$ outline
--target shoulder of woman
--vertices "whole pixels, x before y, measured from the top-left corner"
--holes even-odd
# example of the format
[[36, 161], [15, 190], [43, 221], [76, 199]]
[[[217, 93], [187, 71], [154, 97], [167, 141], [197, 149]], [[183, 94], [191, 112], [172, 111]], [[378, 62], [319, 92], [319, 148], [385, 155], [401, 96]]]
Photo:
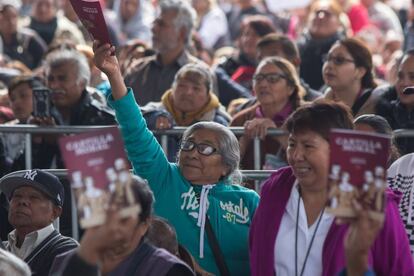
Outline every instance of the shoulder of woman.
[[265, 195], [267, 193], [271, 193], [273, 190], [278, 189], [283, 186], [284, 187], [288, 187], [289, 185], [293, 185], [294, 181], [295, 181], [295, 177], [292, 170], [290, 166], [288, 166], [279, 169], [273, 173], [271, 175], [265, 182], [262, 187], [261, 196]]
[[232, 126], [244, 126], [242, 125], [246, 122], [245, 121], [255, 118], [255, 111], [258, 105], [258, 103], [257, 103], [252, 106], [247, 107], [247, 108], [240, 111], [234, 115], [232, 120], [230, 124]]

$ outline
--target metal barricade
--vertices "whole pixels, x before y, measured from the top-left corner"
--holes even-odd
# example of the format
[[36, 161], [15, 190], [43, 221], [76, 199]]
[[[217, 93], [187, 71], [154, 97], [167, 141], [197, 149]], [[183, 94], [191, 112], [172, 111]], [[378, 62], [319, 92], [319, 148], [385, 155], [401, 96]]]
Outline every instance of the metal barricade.
[[[33, 134], [62, 134], [79, 133], [103, 129], [114, 126], [57, 126], [49, 127], [33, 125], [0, 125], [0, 132], [9, 133], [25, 133], [25, 161], [26, 169], [31, 169], [32, 167], [31, 159], [32, 155], [31, 140]], [[181, 136], [186, 129], [186, 127], [175, 127], [171, 129], [161, 130], [153, 130], [154, 135], [160, 137], [160, 143], [166, 155], [168, 155], [168, 136]], [[260, 138], [256, 137], [253, 141], [254, 155], [254, 170], [261, 170], [261, 151]], [[414, 130], [408, 129], [399, 129], [394, 131], [394, 137], [414, 137]], [[281, 136], [286, 135], [286, 132], [280, 129], [268, 129], [268, 136]], [[236, 136], [240, 136], [244, 134], [244, 127], [228, 127]]]
[[[32, 169], [32, 164], [31, 160], [32, 152], [31, 144], [32, 134], [62, 134], [79, 133], [103, 129], [114, 126], [57, 126], [49, 127], [33, 125], [0, 125], [0, 132], [9, 133], [25, 133], [25, 165], [26, 169]], [[173, 127], [175, 128], [164, 130], [153, 130], [153, 134], [160, 137], [161, 145], [166, 155], [168, 155], [168, 136], [181, 136], [186, 129], [186, 127]], [[260, 150], [260, 140], [257, 136], [253, 141], [254, 145], [254, 170], [260, 170], [261, 151]], [[277, 129], [268, 129], [268, 135], [273, 136], [280, 136], [287, 134], [283, 130]], [[244, 127], [228, 127], [237, 137], [243, 135], [244, 131]]]

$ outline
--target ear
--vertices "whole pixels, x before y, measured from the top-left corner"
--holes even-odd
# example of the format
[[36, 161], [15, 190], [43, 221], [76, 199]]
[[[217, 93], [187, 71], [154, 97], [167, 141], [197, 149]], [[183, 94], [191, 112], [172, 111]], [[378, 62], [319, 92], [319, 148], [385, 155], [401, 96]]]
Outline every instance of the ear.
[[148, 229], [152, 222], [152, 218], [148, 218], [145, 222], [139, 222], [138, 227], [138, 229], [137, 229], [140, 235], [143, 236], [147, 233]]
[[222, 170], [222, 175], [221, 173], [222, 177], [225, 177], [229, 175], [230, 169], [226, 164]]
[[52, 203], [53, 205], [52, 213], [53, 215], [53, 220], [57, 219], [59, 216], [60, 218], [60, 216], [62, 212], [62, 207], [58, 206], [57, 206]]
[[[187, 29], [185, 27], [181, 27], [179, 31], [179, 37], [181, 41], [185, 44], [186, 44], [186, 39]], [[188, 36], [191, 36], [191, 34], [188, 34]]]
[[358, 67], [356, 68], [357, 70], [357, 75], [359, 79], [362, 79], [364, 75], [365, 75], [367, 71], [366, 68], [362, 67]]
[[293, 65], [297, 68], [299, 68], [301, 63], [301, 61], [300, 57], [296, 57], [291, 61]]

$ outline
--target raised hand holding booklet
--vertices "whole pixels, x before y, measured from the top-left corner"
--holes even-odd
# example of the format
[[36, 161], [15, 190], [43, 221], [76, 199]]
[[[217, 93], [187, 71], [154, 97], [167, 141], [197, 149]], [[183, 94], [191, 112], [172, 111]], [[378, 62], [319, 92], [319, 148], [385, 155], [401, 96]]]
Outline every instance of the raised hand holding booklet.
[[105, 20], [101, 6], [99, 0], [70, 0], [70, 2], [79, 19], [91, 35], [93, 39], [98, 40], [102, 43], [107, 43], [112, 45], [109, 35], [108, 29]]
[[390, 141], [390, 137], [386, 135], [351, 130], [337, 129], [333, 129], [330, 134], [330, 163], [328, 203], [326, 210], [338, 217], [351, 218], [355, 216], [355, 212], [352, 201], [357, 200], [364, 208], [368, 210], [371, 217], [382, 219], [384, 215], [384, 192], [386, 188], [386, 177], [387, 163], [389, 155]]
[[122, 216], [130, 216], [137, 215], [140, 211], [140, 206], [135, 200], [132, 189], [132, 179], [129, 170], [129, 166], [124, 149], [124, 145], [117, 127], [110, 127], [103, 130], [89, 132], [61, 138], [59, 142], [64, 161], [71, 181], [71, 185], [74, 196], [75, 195], [79, 220], [82, 228], [87, 228], [103, 224], [106, 218], [106, 211], [109, 206], [117, 208]]

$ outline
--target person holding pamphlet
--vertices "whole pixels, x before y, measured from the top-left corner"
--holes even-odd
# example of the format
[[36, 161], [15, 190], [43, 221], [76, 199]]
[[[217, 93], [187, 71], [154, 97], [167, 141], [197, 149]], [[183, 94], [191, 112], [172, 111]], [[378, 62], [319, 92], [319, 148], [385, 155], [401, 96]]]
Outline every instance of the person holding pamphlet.
[[[353, 124], [350, 109], [342, 103], [336, 103], [324, 100], [319, 100], [297, 109], [287, 120], [285, 125], [289, 134], [287, 152], [288, 166], [273, 173], [263, 186], [260, 203], [253, 220], [250, 232], [250, 256], [252, 275], [336, 275], [341, 272], [346, 275], [362, 275], [369, 270], [377, 275], [414, 275], [414, 265], [411, 257], [408, 240], [398, 210], [398, 196], [388, 189], [385, 193], [384, 211], [374, 212], [360, 201], [358, 192], [361, 188], [355, 187], [353, 182], [355, 177], [354, 173], [342, 173], [347, 167], [337, 160], [330, 160], [335, 153], [339, 157], [342, 153], [332, 146], [334, 141], [331, 132], [333, 128], [352, 130]], [[328, 207], [343, 205], [352, 210], [352, 215], [337, 217], [341, 220], [335, 222], [335, 216], [327, 211]], [[329, 202], [329, 196], [333, 197], [329, 190], [330, 183], [346, 193], [342, 196], [338, 196], [336, 202]], [[386, 156], [388, 148], [381, 143], [373, 143], [366, 147], [356, 144], [358, 149], [370, 149], [380, 147]], [[383, 171], [373, 170], [371, 179], [375, 182], [376, 174], [380, 184], [384, 184]], [[358, 155], [354, 153], [344, 158], [359, 162], [366, 161]], [[374, 167], [386, 162], [386, 157], [374, 161]], [[357, 174], [364, 180], [364, 170]], [[346, 198], [348, 202], [340, 203]]]
[[[215, 122], [200, 122], [191, 126], [185, 131], [178, 155], [178, 163], [169, 163], [161, 147], [153, 135], [148, 129], [135, 101], [133, 91], [125, 86], [116, 57], [110, 55], [114, 47], [94, 41], [95, 65], [107, 75], [113, 92], [108, 99], [109, 103], [115, 110], [127, 151], [135, 173], [146, 179], [154, 193], [156, 214], [167, 219], [176, 229], [179, 243], [185, 246], [196, 259], [202, 268], [211, 273], [225, 275], [250, 275], [248, 256], [248, 233], [252, 218], [258, 204], [259, 198], [255, 191], [233, 184], [238, 179], [238, 167], [240, 160], [240, 152], [237, 137], [227, 128]], [[135, 91], [135, 93], [143, 93], [148, 91]]]
[[163, 249], [153, 246], [146, 237], [147, 232], [151, 223], [153, 210], [153, 194], [146, 182], [137, 176], [132, 176], [130, 184], [132, 195], [136, 203], [139, 207], [139, 212], [132, 215], [124, 216], [119, 211], [117, 207], [113, 205], [109, 206], [105, 212], [106, 218], [103, 224], [88, 228], [83, 236], [78, 249], [57, 256], [53, 264], [50, 275], [76, 276], [85, 275], [92, 276], [105, 275], [128, 276], [137, 276], [141, 275], [150, 276], [171, 276], [176, 275], [189, 276], [193, 276], [194, 274], [190, 267], [174, 255]]

